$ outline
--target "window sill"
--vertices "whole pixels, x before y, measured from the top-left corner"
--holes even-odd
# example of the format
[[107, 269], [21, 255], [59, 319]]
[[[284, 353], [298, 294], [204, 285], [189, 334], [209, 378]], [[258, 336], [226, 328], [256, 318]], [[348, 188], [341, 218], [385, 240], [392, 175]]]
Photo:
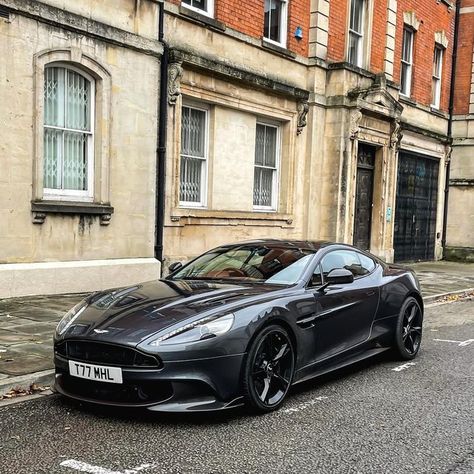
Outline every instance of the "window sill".
[[213, 29], [220, 31], [225, 31], [226, 29], [225, 24], [203, 13], [200, 13], [184, 6], [180, 6], [179, 11], [180, 15], [199, 23], [203, 24]]
[[446, 114], [448, 113], [442, 111], [439, 107], [435, 107], [431, 105], [430, 108], [430, 112], [435, 115], [441, 118], [445, 118], [445, 119], [449, 118], [449, 114]]
[[267, 41], [265, 38], [262, 38], [262, 47], [271, 51], [279, 54], [285, 57], [294, 59], [298, 56], [293, 52], [282, 46], [280, 46], [272, 42]]
[[413, 107], [417, 107], [418, 103], [414, 100], [407, 96], [400, 94], [399, 99], [400, 103], [409, 105]]
[[109, 225], [114, 209], [112, 206], [103, 204], [80, 202], [40, 200], [42, 201], [32, 201], [31, 206], [31, 210], [33, 214], [32, 222], [35, 224], [43, 224], [47, 214], [60, 214], [79, 215], [100, 216], [100, 225]]
[[342, 69], [349, 70], [356, 73], [368, 78], [374, 79], [376, 77], [375, 73], [373, 73], [366, 69], [362, 67], [356, 66], [348, 62], [338, 62], [334, 63], [330, 63], [327, 68], [330, 70], [340, 70]]
[[292, 227], [293, 223], [293, 217], [288, 214], [284, 214], [269, 210], [237, 211], [222, 211], [203, 209], [190, 209], [176, 208], [170, 218], [172, 225], [176, 226], [195, 225], [258, 225], [264, 223], [268, 225], [283, 227]]

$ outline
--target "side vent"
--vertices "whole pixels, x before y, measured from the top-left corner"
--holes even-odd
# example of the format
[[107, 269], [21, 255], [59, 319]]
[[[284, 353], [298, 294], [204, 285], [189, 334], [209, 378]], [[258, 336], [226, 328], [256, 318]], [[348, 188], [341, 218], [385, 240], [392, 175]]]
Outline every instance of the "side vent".
[[9, 20], [10, 18], [10, 9], [2, 5], [0, 5], [0, 18], [3, 18]]

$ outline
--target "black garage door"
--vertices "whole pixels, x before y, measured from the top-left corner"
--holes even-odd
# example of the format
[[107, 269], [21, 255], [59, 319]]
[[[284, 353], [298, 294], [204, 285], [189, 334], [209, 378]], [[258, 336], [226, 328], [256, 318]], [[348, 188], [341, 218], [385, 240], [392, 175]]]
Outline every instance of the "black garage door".
[[435, 245], [438, 179], [438, 167], [439, 161], [421, 156], [400, 152], [399, 158], [394, 237], [394, 243], [395, 261], [433, 260]]

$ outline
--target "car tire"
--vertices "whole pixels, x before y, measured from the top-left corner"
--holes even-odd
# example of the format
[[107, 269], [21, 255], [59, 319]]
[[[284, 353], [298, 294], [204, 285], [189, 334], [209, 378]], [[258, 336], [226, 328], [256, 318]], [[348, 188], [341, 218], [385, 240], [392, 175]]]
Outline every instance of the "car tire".
[[395, 331], [394, 352], [397, 359], [406, 360], [411, 360], [415, 358], [419, 351], [421, 345], [422, 333], [423, 313], [420, 305], [414, 297], [408, 297], [404, 302], [402, 306], [398, 317]]
[[252, 342], [245, 362], [243, 376], [243, 390], [245, 403], [251, 410], [262, 413], [270, 412], [277, 409], [283, 404], [293, 380], [296, 356], [291, 338], [287, 330], [278, 325], [270, 325], [261, 330]]

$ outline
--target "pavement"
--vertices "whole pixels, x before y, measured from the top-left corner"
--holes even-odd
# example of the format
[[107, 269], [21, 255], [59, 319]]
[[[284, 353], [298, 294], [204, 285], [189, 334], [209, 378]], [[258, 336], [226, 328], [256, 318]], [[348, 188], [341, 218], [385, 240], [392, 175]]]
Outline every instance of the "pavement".
[[[83, 298], [84, 294], [66, 295], [36, 296], [0, 300], [0, 398], [15, 388], [26, 390], [32, 383], [49, 384], [52, 379], [53, 370], [52, 349], [52, 336], [55, 328], [62, 315]], [[440, 261], [410, 264], [408, 265], [416, 271], [421, 283], [423, 295], [426, 303], [432, 302], [440, 298], [444, 295], [462, 292], [468, 289], [474, 289], [474, 264], [467, 264]]]
[[387, 356], [375, 358], [295, 387], [283, 407], [278, 411], [267, 415], [251, 416], [244, 410], [234, 410], [218, 414], [184, 415], [164, 415], [140, 411], [98, 407], [69, 401], [57, 395], [0, 406], [0, 472], [28, 474], [77, 474], [81, 472], [101, 474], [196, 473], [239, 473], [444, 474], [472, 474], [474, 470], [474, 299], [427, 307], [422, 346], [418, 357], [410, 363], [399, 362]]

